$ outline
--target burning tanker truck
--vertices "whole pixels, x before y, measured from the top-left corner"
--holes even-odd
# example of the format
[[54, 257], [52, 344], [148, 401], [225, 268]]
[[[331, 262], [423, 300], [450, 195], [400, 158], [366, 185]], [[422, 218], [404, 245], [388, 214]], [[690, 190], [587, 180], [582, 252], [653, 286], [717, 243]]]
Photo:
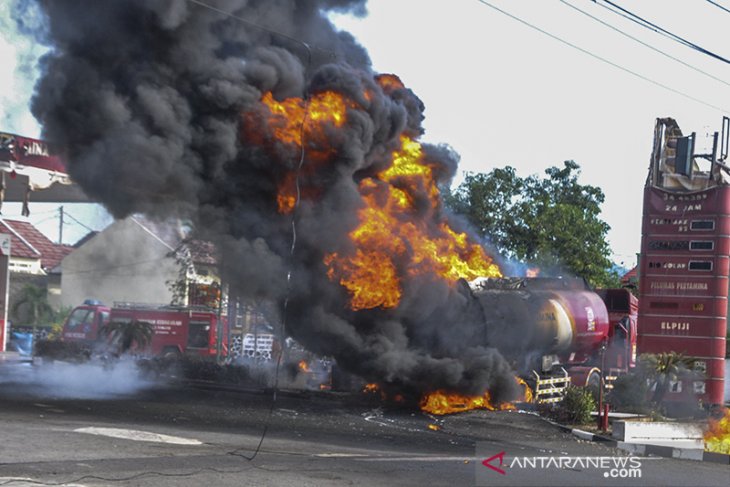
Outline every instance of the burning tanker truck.
[[[471, 295], [479, 305], [476, 309], [484, 324], [484, 341], [497, 347], [533, 389], [533, 397], [536, 402], [559, 402], [567, 385], [599, 387], [602, 380], [609, 389], [617, 377], [636, 365], [636, 357], [638, 300], [626, 289], [591, 290], [581, 278], [489, 278], [470, 282]], [[521, 340], [512, 339], [516, 333]]]
[[[283, 0], [278, 2], [231, 0], [210, 5], [182, 0], [129, 0], [122, 2], [89, 2], [77, 0], [40, 0], [20, 3], [24, 8], [39, 7], [40, 21], [32, 25], [29, 12], [20, 12], [25, 32], [34, 29], [39, 41], [50, 45], [32, 103], [32, 112], [42, 125], [44, 138], [63, 156], [72, 179], [116, 218], [142, 212], [152, 218], [185, 218], [201, 238], [217, 244], [222, 277], [233, 296], [277, 303], [285, 333], [317, 355], [334, 357], [342, 368], [365, 379], [423, 399], [448, 392], [506, 403], [523, 395], [515, 374], [552, 377], [560, 365], [577, 383], [594, 380], [601, 345], [615, 335], [608, 309], [589, 290], [564, 287], [566, 281], [541, 288], [537, 281], [488, 281], [473, 291], [463, 283], [481, 278], [502, 278], [500, 266], [463, 222], [447, 213], [440, 196], [457, 172], [458, 156], [449, 147], [422, 142], [425, 105], [397, 76], [374, 72], [365, 49], [330, 22], [330, 12], [365, 13], [364, 0]], [[623, 326], [626, 348], [633, 345], [633, 323]]]

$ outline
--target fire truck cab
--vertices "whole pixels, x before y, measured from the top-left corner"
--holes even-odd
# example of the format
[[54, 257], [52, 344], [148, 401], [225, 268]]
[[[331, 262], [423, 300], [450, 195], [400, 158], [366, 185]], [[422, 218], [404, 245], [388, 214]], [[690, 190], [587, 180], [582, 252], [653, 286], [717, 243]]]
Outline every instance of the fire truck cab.
[[201, 307], [184, 307], [131, 303], [117, 303], [112, 307], [106, 306], [97, 301], [86, 300], [84, 304], [73, 309], [64, 323], [62, 339], [66, 341], [83, 343], [93, 349], [105, 342], [105, 337], [100, 333], [103, 326], [110, 322], [130, 323], [136, 321], [149, 323], [154, 331], [151, 342], [145, 349], [135, 351], [143, 355], [165, 356], [187, 354], [212, 357], [228, 355], [228, 324], [224, 316], [220, 318], [214, 310]]

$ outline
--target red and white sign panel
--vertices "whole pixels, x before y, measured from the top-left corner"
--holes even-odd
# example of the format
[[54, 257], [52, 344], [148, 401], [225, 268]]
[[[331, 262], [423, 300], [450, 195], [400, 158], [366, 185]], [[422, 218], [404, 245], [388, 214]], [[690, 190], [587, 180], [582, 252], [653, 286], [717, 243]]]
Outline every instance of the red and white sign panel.
[[0, 170], [10, 173], [11, 178], [17, 175], [27, 176], [32, 190], [48, 188], [55, 183], [68, 184], [72, 183], [68, 176], [65, 165], [59, 156], [51, 154], [47, 144], [41, 140], [0, 132]]

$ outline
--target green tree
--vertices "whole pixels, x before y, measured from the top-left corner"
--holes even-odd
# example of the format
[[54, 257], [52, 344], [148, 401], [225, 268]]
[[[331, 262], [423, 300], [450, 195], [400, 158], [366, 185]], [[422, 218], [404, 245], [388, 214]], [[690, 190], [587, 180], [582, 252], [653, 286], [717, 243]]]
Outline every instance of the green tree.
[[122, 354], [128, 352], [136, 344], [140, 350], [150, 344], [154, 333], [152, 325], [147, 322], [136, 320], [129, 322], [110, 322], [101, 328], [102, 334], [110, 338], [112, 345], [116, 347], [118, 353]]
[[619, 287], [619, 276], [613, 271], [606, 235], [610, 228], [600, 217], [604, 195], [600, 188], [579, 183], [580, 167], [573, 161], [565, 161], [562, 168], [550, 167], [545, 171], [546, 177], [542, 179], [536, 175], [520, 178], [513, 167], [498, 168], [488, 173], [467, 174], [463, 183], [446, 198], [447, 205], [455, 212], [466, 217], [482, 236], [490, 241], [503, 256], [540, 267], [543, 275], [558, 275], [566, 271], [587, 279], [592, 285], [602, 287]]
[[54, 312], [47, 299], [47, 293], [46, 289], [30, 284], [26, 284], [22, 289], [19, 297], [12, 307], [12, 311], [15, 318], [22, 324], [29, 324], [35, 326], [41, 324], [46, 319], [54, 316]]

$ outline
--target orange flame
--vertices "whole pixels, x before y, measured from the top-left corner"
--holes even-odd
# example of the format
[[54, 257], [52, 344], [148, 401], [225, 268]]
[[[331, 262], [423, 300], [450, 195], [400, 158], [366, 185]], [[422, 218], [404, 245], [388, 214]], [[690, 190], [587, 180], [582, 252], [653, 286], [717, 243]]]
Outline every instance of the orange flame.
[[327, 141], [326, 129], [327, 125], [341, 127], [346, 121], [346, 112], [348, 104], [343, 96], [335, 92], [328, 91], [314, 94], [307, 100], [300, 98], [289, 98], [282, 101], [275, 100], [271, 92], [264, 94], [261, 101], [268, 107], [271, 114], [269, 121], [274, 137], [281, 142], [301, 147], [303, 140], [323, 143]]
[[533, 392], [531, 388], [529, 386], [522, 378], [516, 376], [516, 380], [524, 389], [523, 395], [522, 402], [531, 403], [533, 400]]
[[310, 372], [310, 369], [308, 364], [305, 360], [301, 360], [298, 364], [298, 367], [301, 372]]
[[384, 89], [387, 91], [391, 91], [397, 89], [401, 89], [405, 88], [404, 84], [397, 75], [391, 74], [380, 74], [375, 77], [375, 81]]
[[369, 383], [369, 384], [364, 385], [363, 392], [368, 393], [374, 393], [378, 391], [379, 389], [378, 385], [374, 383]]
[[[484, 409], [492, 411], [499, 410], [516, 410], [514, 403], [501, 403], [496, 405], [492, 403], [490, 394], [488, 391], [479, 396], [466, 396], [438, 390], [424, 396], [419, 404], [422, 411], [437, 415], [441, 415], [458, 413], [476, 409]], [[532, 402], [532, 391], [526, 383], [520, 378], [516, 376], [515, 380], [524, 387], [524, 391], [522, 401], [527, 402]]]
[[[273, 140], [271, 143], [277, 143], [296, 149], [301, 149], [304, 142], [306, 146], [307, 163], [302, 168], [302, 179], [306, 180], [308, 176], [314, 174], [320, 165], [330, 159], [334, 152], [330, 140], [332, 130], [343, 126], [347, 120], [347, 108], [354, 106], [353, 102], [332, 90], [314, 94], [307, 100], [300, 98], [288, 98], [282, 101], [275, 100], [271, 92], [265, 93], [260, 101], [269, 110], [265, 113], [248, 112], [244, 114], [243, 123], [244, 137], [257, 145], [264, 145], [266, 138], [260, 131], [260, 127], [267, 127]], [[291, 213], [296, 203], [296, 173], [288, 171], [278, 184], [277, 206], [280, 213]], [[313, 197], [318, 194], [316, 189], [305, 185], [301, 188], [303, 197]]]
[[475, 409], [482, 409], [493, 410], [497, 409], [491, 402], [489, 392], [485, 392], [482, 396], [466, 396], [444, 392], [439, 390], [425, 396], [421, 401], [420, 408], [426, 412], [437, 415], [441, 415], [457, 413]]
[[[364, 205], [358, 212], [359, 226], [348, 234], [354, 247], [323, 256], [328, 277], [345, 288], [350, 296], [350, 307], [354, 310], [397, 307], [403, 292], [403, 278], [421, 275], [434, 275], [452, 284], [462, 278], [472, 280], [478, 277], [501, 277], [500, 270], [480, 245], [470, 241], [466, 234], [455, 232], [441, 214], [440, 194], [432, 168], [419, 142], [402, 134], [398, 146], [388, 157], [390, 164], [378, 173], [365, 177], [357, 184]], [[336, 92], [328, 91], [311, 95], [309, 99], [291, 98], [278, 102], [270, 92], [261, 97], [265, 113], [252, 112], [244, 114], [244, 134], [251, 141], [261, 143], [270, 138], [270, 145], [306, 149], [307, 162], [298, 172], [289, 170], [278, 182], [277, 207], [281, 214], [291, 213], [296, 205], [298, 192], [303, 199], [313, 199], [321, 193], [314, 176], [320, 168], [335, 156], [339, 130], [348, 120], [348, 110], [359, 107], [354, 101]], [[375, 81], [386, 94], [405, 87], [395, 75], [378, 75]], [[268, 135], [260, 133], [260, 126], [266, 127]]]
[[726, 454], [730, 454], [730, 408], [723, 408], [723, 416], [719, 419], [709, 418], [709, 428], [704, 435], [705, 451]]
[[535, 267], [533, 268], [528, 268], [526, 271], [526, 277], [529, 278], [533, 278], [538, 277], [541, 271], [539, 267]]
[[432, 423], [427, 425], [430, 430], [436, 431], [440, 430], [440, 426]]
[[[477, 277], [500, 277], [501, 272], [481, 246], [470, 242], [466, 234], [454, 232], [444, 220], [429, 223], [440, 203], [440, 195], [430, 167], [424, 163], [422, 146], [417, 142], [402, 135], [400, 149], [393, 153], [392, 165], [373, 178], [362, 179], [359, 188], [366, 206], [359, 211], [360, 225], [348, 235], [355, 246], [354, 254], [348, 255], [333, 253], [326, 256], [323, 262], [327, 265], [329, 278], [337, 281], [351, 293], [351, 309], [391, 308], [398, 305], [402, 292], [402, 274], [413, 276], [429, 273], [434, 274], [452, 283], [461, 278], [471, 280]], [[424, 204], [424, 194], [427, 200], [429, 214], [424, 218], [414, 216]]]

